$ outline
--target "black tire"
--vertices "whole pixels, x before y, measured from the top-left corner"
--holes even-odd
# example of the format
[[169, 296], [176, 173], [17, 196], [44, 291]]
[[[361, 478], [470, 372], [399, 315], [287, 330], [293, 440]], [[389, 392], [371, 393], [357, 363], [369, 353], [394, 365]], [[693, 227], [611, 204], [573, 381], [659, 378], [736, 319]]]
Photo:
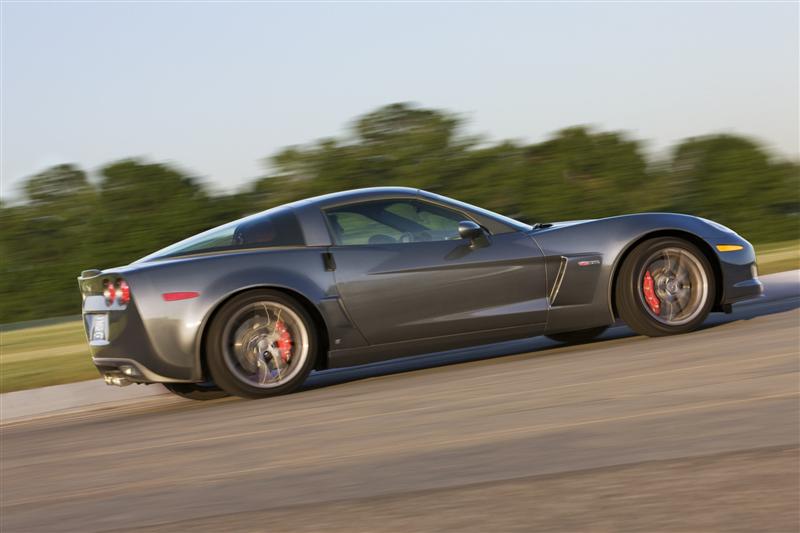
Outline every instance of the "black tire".
[[[664, 237], [645, 241], [636, 247], [625, 260], [618, 272], [615, 295], [619, 316], [637, 333], [653, 337], [684, 333], [697, 329], [706, 319], [714, 303], [716, 286], [714, 272], [704, 253], [691, 243], [680, 238]], [[685, 299], [685, 306], [681, 305], [677, 295]], [[680, 268], [692, 272], [689, 274], [680, 274]], [[657, 271], [654, 277], [650, 270]], [[679, 308], [680, 314], [674, 311]]]
[[[289, 393], [301, 386], [314, 366], [319, 344], [314, 322], [306, 310], [294, 299], [279, 291], [267, 289], [257, 289], [240, 294], [223, 305], [213, 320], [208, 333], [206, 345], [206, 357], [211, 376], [216, 384], [228, 393], [245, 398], [261, 398]], [[291, 330], [289, 354], [284, 361], [275, 341], [276, 329], [283, 319], [291, 325], [282, 328]], [[287, 375], [286, 380], [282, 377], [281, 360]], [[265, 317], [257, 317], [262, 305]], [[271, 356], [262, 350], [266, 345]], [[259, 326], [251, 332], [250, 325]], [[275, 309], [285, 315], [275, 314]]]
[[548, 338], [558, 342], [572, 344], [576, 344], [588, 342], [596, 338], [608, 329], [608, 326], [597, 327], [575, 331], [557, 333], [545, 335]]
[[172, 393], [187, 399], [202, 401], [209, 400], [213, 400], [223, 398], [230, 396], [227, 392], [213, 385], [189, 383], [163, 383], [164, 387], [168, 389]]

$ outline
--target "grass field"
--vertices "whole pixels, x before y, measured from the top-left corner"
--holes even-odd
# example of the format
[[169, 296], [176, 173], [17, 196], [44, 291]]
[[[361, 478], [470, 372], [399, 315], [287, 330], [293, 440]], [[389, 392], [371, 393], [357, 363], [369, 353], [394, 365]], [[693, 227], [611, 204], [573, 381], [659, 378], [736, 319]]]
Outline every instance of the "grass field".
[[[98, 378], [99, 376], [91, 361], [82, 325], [80, 320], [70, 320], [63, 323], [0, 331], [0, 393]], [[787, 270], [800, 269], [800, 240], [761, 246], [757, 246], [759, 273], [763, 275]]]
[[800, 269], [800, 241], [789, 241], [791, 242], [775, 243], [755, 246], [757, 254], [757, 261], [759, 269], [759, 274], [767, 274], [791, 270]]
[[92, 364], [81, 320], [71, 320], [60, 324], [31, 327], [0, 332], [0, 391], [6, 392], [97, 378], [99, 374]]

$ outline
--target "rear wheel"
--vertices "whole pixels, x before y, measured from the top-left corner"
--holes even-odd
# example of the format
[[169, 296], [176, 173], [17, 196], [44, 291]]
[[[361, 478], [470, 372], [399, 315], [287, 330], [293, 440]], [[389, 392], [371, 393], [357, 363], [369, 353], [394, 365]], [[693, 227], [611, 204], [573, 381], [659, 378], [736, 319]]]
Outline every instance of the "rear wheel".
[[598, 327], [574, 331], [549, 334], [546, 337], [558, 342], [573, 344], [584, 343], [592, 340], [601, 335], [609, 326], [601, 326]]
[[626, 259], [619, 272], [616, 288], [616, 301], [620, 317], [637, 333], [650, 336], [662, 336], [695, 330], [707, 317], [713, 304], [715, 292], [715, 278], [709, 261], [695, 245], [678, 238], [656, 238], [645, 242], [635, 248]]
[[303, 383], [313, 367], [317, 351], [317, 339], [313, 321], [305, 309], [291, 297], [279, 291], [261, 289], [246, 292], [225, 303], [210, 326], [206, 348], [208, 366], [214, 382], [231, 394], [248, 398], [257, 398], [278, 395], [294, 391]]
[[230, 395], [218, 387], [206, 384], [184, 383], [163, 383], [164, 387], [173, 393], [184, 398], [195, 400], [211, 400], [223, 398]]

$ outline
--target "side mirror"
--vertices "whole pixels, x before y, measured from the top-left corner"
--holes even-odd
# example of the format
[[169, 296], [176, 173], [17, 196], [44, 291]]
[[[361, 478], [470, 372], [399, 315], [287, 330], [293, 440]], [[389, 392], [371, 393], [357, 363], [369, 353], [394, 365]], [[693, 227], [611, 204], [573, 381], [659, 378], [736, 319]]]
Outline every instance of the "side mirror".
[[472, 221], [461, 221], [458, 225], [458, 231], [461, 238], [466, 239], [473, 241], [480, 238], [484, 236], [484, 232], [483, 228], [476, 223]]

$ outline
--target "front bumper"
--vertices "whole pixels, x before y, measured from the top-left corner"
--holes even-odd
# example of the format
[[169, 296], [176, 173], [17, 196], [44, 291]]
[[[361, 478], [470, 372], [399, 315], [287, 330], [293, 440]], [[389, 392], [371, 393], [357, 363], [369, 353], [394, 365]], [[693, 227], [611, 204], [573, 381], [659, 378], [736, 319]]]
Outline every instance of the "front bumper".
[[[711, 243], [718, 257], [723, 283], [720, 304], [727, 306], [739, 302], [759, 297], [763, 294], [763, 286], [758, 277], [755, 251], [751, 244], [737, 235], [736, 238], [727, 238], [722, 242]], [[740, 250], [720, 252], [717, 245], [733, 244], [741, 246]]]
[[757, 298], [763, 295], [763, 284], [757, 279], [749, 279], [734, 284], [733, 286], [727, 287], [723, 299], [723, 304], [731, 304], [751, 299]]

